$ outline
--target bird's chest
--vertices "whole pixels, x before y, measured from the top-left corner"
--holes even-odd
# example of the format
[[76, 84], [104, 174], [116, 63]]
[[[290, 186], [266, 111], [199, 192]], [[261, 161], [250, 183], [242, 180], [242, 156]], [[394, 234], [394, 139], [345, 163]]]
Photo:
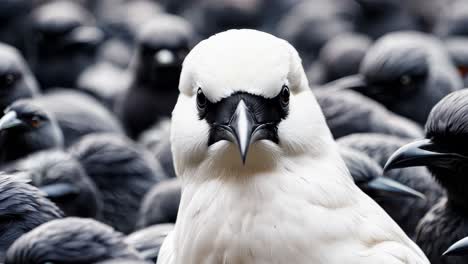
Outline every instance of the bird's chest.
[[[182, 212], [178, 219], [179, 230], [176, 236], [178, 256], [177, 263], [333, 263], [331, 255], [322, 254], [327, 251], [325, 247], [337, 245], [339, 238], [348, 231], [341, 222], [343, 219], [337, 211], [314, 205], [303, 196], [281, 191], [277, 191], [270, 194], [268, 190], [258, 190], [254, 193], [244, 192], [226, 194], [222, 197], [210, 197], [202, 203], [200, 199], [194, 199], [190, 201], [190, 205]], [[320, 242], [326, 240], [326, 244]]]

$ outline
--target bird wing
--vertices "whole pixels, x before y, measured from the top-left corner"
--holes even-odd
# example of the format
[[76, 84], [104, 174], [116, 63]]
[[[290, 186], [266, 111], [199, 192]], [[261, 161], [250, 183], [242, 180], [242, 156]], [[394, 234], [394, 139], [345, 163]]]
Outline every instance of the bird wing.
[[363, 193], [361, 192], [362, 198], [357, 211], [362, 221], [361, 225], [365, 226], [360, 233], [361, 239], [367, 244], [368, 250], [368, 257], [372, 258], [373, 255], [387, 256], [387, 261], [389, 258], [401, 261], [401, 263], [430, 263], [422, 251], [402, 230], [386, 213], [383, 209], [378, 206], [373, 200]]
[[165, 239], [163, 243], [159, 252], [157, 263], [158, 264], [171, 264], [175, 263], [174, 256], [174, 238], [173, 240], [174, 235], [174, 231], [171, 231]]

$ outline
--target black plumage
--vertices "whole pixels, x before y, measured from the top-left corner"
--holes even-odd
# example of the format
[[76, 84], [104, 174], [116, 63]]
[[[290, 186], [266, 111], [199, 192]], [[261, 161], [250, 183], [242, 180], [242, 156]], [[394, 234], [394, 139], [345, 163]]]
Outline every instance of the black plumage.
[[178, 88], [179, 78], [183, 61], [194, 42], [194, 33], [190, 24], [180, 17], [165, 15], [148, 22], [140, 31], [138, 37], [138, 45], [131, 68], [133, 79], [127, 91], [122, 96], [117, 104], [116, 108], [127, 132], [132, 138], [136, 138], [141, 132], [155, 124], [162, 117], [169, 117], [175, 105], [179, 93]]
[[7, 108], [6, 112], [9, 116], [4, 116], [0, 122], [0, 142], [3, 147], [0, 151], [0, 157], [3, 164], [7, 163], [37, 151], [68, 146], [87, 134], [103, 132], [119, 134], [123, 133], [119, 123], [115, 117], [104, 107], [92, 98], [78, 92], [72, 91], [56, 91], [43, 96], [31, 99], [25, 99], [17, 101]]
[[39, 88], [36, 79], [32, 74], [27, 64], [19, 51], [15, 47], [0, 43], [0, 110], [3, 114], [4, 109], [16, 100], [23, 98], [30, 98], [36, 96], [39, 92]]
[[144, 196], [151, 187], [166, 177], [158, 162], [147, 152], [137, 147], [128, 139], [121, 136], [110, 134], [94, 134], [85, 137], [71, 147], [70, 152], [82, 165], [89, 177], [93, 180], [100, 191], [103, 203], [102, 215], [100, 220], [114, 227], [121, 232], [128, 233], [134, 229], [136, 224], [139, 207]]
[[102, 60], [87, 68], [80, 76], [77, 82], [77, 88], [81, 91], [95, 98], [110, 110], [113, 110], [119, 96], [124, 93], [126, 88], [129, 86], [131, 79], [131, 74], [127, 70], [120, 67], [112, 62], [102, 59]]
[[58, 149], [63, 147], [64, 142], [62, 133], [54, 117], [35, 102], [30, 99], [23, 99], [16, 102], [6, 109], [5, 114], [0, 121], [0, 164], [4, 166], [9, 163], [37, 151], [49, 149]]
[[125, 242], [137, 250], [143, 258], [153, 263], [157, 262], [159, 251], [163, 242], [166, 237], [174, 228], [174, 224], [161, 224], [159, 225], [154, 225], [137, 231], [129, 235], [125, 238]]
[[348, 90], [338, 91], [331, 91], [316, 89], [314, 93], [326, 119], [328, 125], [334, 137], [338, 138], [355, 133], [380, 133], [408, 138], [419, 138], [423, 136], [422, 128], [417, 124], [412, 121], [392, 113], [383, 106], [376, 102], [356, 92]]
[[87, 134], [96, 133], [110, 133], [123, 134], [123, 130], [117, 118], [106, 108], [93, 98], [85, 94], [76, 91], [66, 90], [56, 90], [34, 100], [46, 110], [54, 116], [63, 133], [65, 146], [69, 146]]
[[289, 41], [298, 51], [302, 59], [305, 66], [310, 65], [316, 58], [320, 50], [325, 43], [334, 37], [341, 34], [354, 31], [356, 21], [359, 16], [359, 6], [352, 1], [326, 0], [316, 0], [312, 1], [303, 1], [293, 7], [290, 11], [286, 13], [278, 23], [277, 31], [277, 35]]
[[360, 7], [361, 11], [356, 27], [357, 31], [361, 32], [375, 39], [391, 32], [407, 30], [422, 30], [422, 21], [418, 20], [418, 17], [414, 16], [407, 7], [407, 4], [397, 0], [356, 0]]
[[346, 147], [340, 147], [339, 151], [356, 185], [364, 192], [377, 202], [384, 200], [387, 198], [396, 199], [403, 197], [424, 198], [422, 194], [414, 190], [385, 177], [383, 177], [383, 169], [372, 159], [364, 153], [357, 150]]
[[446, 191], [447, 195], [445, 199], [433, 207], [429, 213], [419, 222], [415, 240], [433, 264], [464, 263], [468, 262], [468, 257], [441, 257], [447, 248], [460, 239], [468, 235], [468, 218], [466, 214], [468, 206], [467, 201], [467, 187], [466, 176], [468, 160], [468, 122], [466, 122], [468, 115], [468, 90], [460, 90], [447, 96], [436, 105], [431, 112], [426, 125], [426, 140], [419, 141], [405, 146], [398, 150], [390, 159], [387, 165], [387, 169], [426, 165], [434, 177]]
[[320, 84], [325, 83], [350, 75], [358, 74], [359, 66], [367, 51], [372, 44], [372, 40], [365, 35], [358, 34], [346, 33], [332, 38], [321, 48], [316, 62], [314, 62], [307, 72], [308, 79], [311, 84]]
[[[444, 193], [443, 189], [433, 180], [428, 171], [424, 168], [412, 168], [408, 170], [397, 170], [386, 172], [385, 176], [413, 189], [425, 195], [426, 199], [403, 198], [394, 200], [390, 199], [386, 199], [379, 201], [379, 205], [384, 208], [389, 215], [390, 215], [411, 238], [414, 234], [417, 226], [420, 220], [431, 208], [435, 204], [443, 197]], [[380, 134], [356, 134], [341, 138], [337, 141], [340, 146], [352, 148], [365, 153], [383, 167], [391, 155], [400, 147], [409, 142], [409, 139], [404, 139], [392, 136]]]
[[181, 194], [181, 184], [177, 177], [160, 183], [153, 187], [146, 195], [142, 201], [137, 224], [138, 228], [142, 228], [154, 225], [166, 223], [176, 223]]
[[42, 224], [57, 218], [61, 218], [64, 215], [56, 205], [44, 197], [44, 193], [22, 180], [15, 179], [15, 176], [3, 174], [0, 177], [0, 231], [2, 235], [0, 237], [0, 261], [4, 260], [6, 251], [15, 240], [23, 234]]
[[435, 104], [446, 95], [463, 87], [463, 83], [441, 42], [433, 36], [417, 32], [397, 32], [388, 34], [377, 40], [366, 54], [360, 66], [359, 75], [345, 77], [334, 82], [332, 86], [340, 86], [344, 88], [352, 88], [381, 103], [391, 110], [401, 115], [409, 118], [419, 123], [424, 124], [430, 111]]
[[442, 38], [446, 38], [452, 36], [468, 36], [468, 25], [467, 27], [468, 20], [468, 5], [466, 1], [453, 1], [447, 4], [439, 15], [434, 28], [434, 34]]
[[142, 145], [152, 153], [155, 158], [159, 161], [166, 174], [170, 178], [175, 178], [176, 176], [173, 159], [171, 147], [170, 136], [170, 132], [171, 122], [168, 118], [160, 121], [157, 125], [143, 132], [141, 136], [137, 142]]
[[[393, 215], [394, 211], [390, 210], [393, 208], [387, 206], [388, 202], [393, 203], [404, 202], [403, 198], [418, 199], [422, 199], [426, 198], [423, 194], [396, 181], [383, 176], [383, 168], [375, 161], [365, 154], [357, 150], [341, 146], [340, 149], [340, 153], [356, 185], [364, 192], [381, 206], [393, 218], [398, 222], [399, 215]], [[402, 228], [407, 229], [407, 226], [402, 226]]]
[[121, 41], [130, 48], [132, 48], [133, 43], [137, 38], [138, 33], [141, 27], [147, 22], [164, 13], [164, 9], [157, 1], [149, 0], [134, 0], [130, 1], [126, 0], [101, 0], [99, 1], [94, 1], [93, 5], [91, 8], [95, 14], [99, 24], [108, 35], [115, 39]]
[[110, 227], [96, 221], [89, 219], [83, 219], [71, 217], [52, 221], [42, 225], [19, 238], [8, 250], [5, 264], [31, 264], [54, 263], [74, 263], [78, 264], [93, 263], [106, 260], [121, 258], [139, 260], [140, 258], [137, 252], [124, 241], [124, 236]]
[[74, 87], [77, 79], [83, 70], [94, 62], [98, 48], [104, 39], [104, 34], [100, 29], [96, 27], [94, 17], [85, 9], [80, 4], [73, 1], [53, 1], [44, 4], [34, 10], [31, 15], [31, 33], [29, 34], [27, 53], [29, 62], [43, 89], [59, 86], [64, 87]]
[[35, 5], [35, 1], [27, 0], [5, 0], [1, 2], [0, 15], [0, 41], [14, 46], [23, 51], [24, 51], [25, 39], [25, 35], [27, 31], [28, 23], [28, 16], [31, 11]]
[[262, 24], [263, 13], [265, 4], [272, 1], [258, 0], [243, 1], [233, 0], [198, 0], [196, 5], [187, 6], [184, 12], [184, 14], [192, 23], [197, 31], [205, 38], [217, 33], [236, 28], [259, 28]]
[[95, 218], [99, 216], [102, 205], [100, 195], [94, 183], [87, 175], [79, 162], [73, 158], [70, 154], [57, 150], [52, 150], [38, 152], [18, 161], [9, 168], [10, 169], [22, 171], [32, 185], [37, 187], [46, 193], [48, 199], [52, 200], [56, 204], [64, 211], [67, 216], [74, 216]]

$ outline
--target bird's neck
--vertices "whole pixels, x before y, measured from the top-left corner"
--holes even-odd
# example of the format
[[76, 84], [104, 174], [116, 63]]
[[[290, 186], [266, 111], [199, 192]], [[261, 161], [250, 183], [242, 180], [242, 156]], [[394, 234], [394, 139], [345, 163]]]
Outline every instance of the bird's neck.
[[465, 167], [463, 168], [459, 167], [455, 170], [433, 168], [430, 169], [433, 174], [438, 182], [446, 191], [448, 200], [448, 204], [454, 208], [462, 209], [460, 210], [464, 211], [468, 211], [468, 193], [466, 190], [468, 187], [467, 175], [468, 176], [467, 168]]
[[0, 145], [2, 146], [0, 152], [0, 163], [4, 164], [24, 157], [30, 154], [38, 151], [50, 149], [63, 147], [61, 140], [52, 138], [45, 140], [44, 138], [31, 136], [26, 134], [18, 134], [7, 132], [8, 133], [4, 133], [0, 134]]
[[[285, 192], [291, 191], [290, 195], [298, 195], [312, 203], [328, 208], [335, 208], [340, 206], [340, 204], [347, 204], [346, 195], [349, 190], [358, 190], [355, 185], [344, 164], [341, 160], [334, 160], [333, 162], [327, 157], [296, 156], [298, 157], [282, 157], [271, 162], [259, 163], [249, 165], [247, 162], [242, 168], [232, 164], [229, 166], [218, 165], [213, 166], [213, 162], [204, 163], [199, 166], [184, 171], [181, 177], [183, 184], [188, 186], [194, 190], [204, 190], [206, 186], [219, 185], [219, 188], [235, 189], [240, 188], [246, 194], [245, 198], [250, 199], [258, 195], [262, 196], [262, 193]], [[212, 197], [215, 199], [230, 199], [228, 191], [221, 197]], [[301, 194], [294, 193], [297, 189], [308, 190]], [[190, 200], [195, 197], [189, 197], [189, 191], [186, 198]]]

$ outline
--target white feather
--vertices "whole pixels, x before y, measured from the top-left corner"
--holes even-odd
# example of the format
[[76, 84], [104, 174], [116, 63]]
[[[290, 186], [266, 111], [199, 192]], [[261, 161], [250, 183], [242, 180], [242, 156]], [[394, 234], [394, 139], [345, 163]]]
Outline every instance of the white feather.
[[[183, 184], [183, 189], [177, 222], [173, 232], [164, 243], [157, 263], [168, 264], [195, 263], [316, 263], [320, 264], [347, 263], [429, 263], [421, 251], [380, 207], [355, 186], [342, 160], [319, 107], [307, 84], [307, 80], [296, 51], [286, 42], [265, 33], [249, 30], [235, 30], [219, 34], [203, 42], [190, 53], [185, 62], [180, 85], [181, 94], [174, 110], [171, 132], [172, 149], [177, 173]], [[276, 96], [285, 82], [290, 86], [291, 92], [289, 115], [278, 126], [279, 144], [264, 140], [252, 144], [245, 166], [241, 161], [237, 147], [230, 142], [222, 141], [207, 147], [209, 127], [205, 121], [198, 118], [194, 93], [200, 86], [209, 99], [217, 101], [237, 91], [243, 91], [267, 97]]]

